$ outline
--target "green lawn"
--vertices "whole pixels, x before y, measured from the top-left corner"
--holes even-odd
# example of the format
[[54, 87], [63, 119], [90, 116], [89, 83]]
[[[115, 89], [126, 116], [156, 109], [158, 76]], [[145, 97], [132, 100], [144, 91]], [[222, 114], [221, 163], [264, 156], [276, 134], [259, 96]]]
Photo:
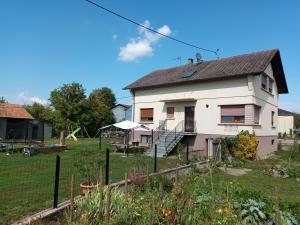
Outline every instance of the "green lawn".
[[274, 199], [275, 192], [275, 187], [279, 190], [280, 203], [284, 206], [282, 207], [290, 206], [292, 211], [296, 211], [299, 219], [300, 219], [300, 182], [296, 181], [295, 177], [290, 177], [286, 178], [276, 177], [269, 176], [264, 173], [264, 168], [269, 168], [273, 165], [279, 164], [287, 166], [290, 161], [290, 166], [299, 170], [300, 172], [300, 154], [299, 150], [295, 158], [289, 161], [291, 151], [277, 151], [275, 157], [275, 158], [246, 163], [243, 167], [252, 169], [252, 171], [247, 174], [243, 176], [237, 177], [230, 175], [219, 170], [216, 170], [213, 177], [214, 179], [215, 186], [221, 186], [231, 181], [239, 183], [242, 186], [259, 192], [265, 196], [272, 197], [270, 198]]
[[[11, 155], [6, 155], [0, 152], [0, 224], [5, 224], [21, 218], [26, 215], [31, 214], [52, 206], [53, 202], [54, 178], [56, 153], [48, 154], [40, 154], [29, 158], [25, 158], [19, 153], [15, 153]], [[88, 157], [99, 158], [104, 159], [104, 151], [98, 150], [98, 139], [82, 139], [77, 142], [69, 141], [67, 143], [68, 149], [59, 154], [61, 158], [60, 190], [59, 193], [59, 202], [66, 200], [70, 195], [70, 183], [71, 175], [74, 174], [75, 178], [75, 191], [77, 195], [80, 191], [79, 184], [83, 179], [79, 174], [74, 164], [77, 162], [83, 162], [82, 152], [86, 150], [93, 152]], [[153, 170], [153, 158], [143, 156], [135, 157], [124, 157], [115, 155], [111, 155], [110, 160], [110, 166], [111, 182], [124, 179], [124, 174], [130, 172], [133, 168], [137, 167], [142, 163], [148, 165], [149, 170]], [[158, 159], [158, 169], [162, 169], [172, 167], [177, 164], [176, 160], [168, 159]], [[102, 147], [104, 149], [111, 146], [104, 141]], [[47, 143], [57, 143], [57, 140], [51, 140]]]

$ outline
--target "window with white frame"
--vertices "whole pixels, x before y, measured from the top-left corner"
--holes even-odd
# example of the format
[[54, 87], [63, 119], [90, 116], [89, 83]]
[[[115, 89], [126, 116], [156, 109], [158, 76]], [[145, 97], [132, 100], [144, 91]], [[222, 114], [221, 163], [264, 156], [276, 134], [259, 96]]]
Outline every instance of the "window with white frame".
[[268, 81], [269, 79], [268, 86], [268, 90], [271, 94], [273, 91], [273, 87], [274, 83], [273, 78], [272, 80], [269, 76], [269, 78]]
[[261, 111], [260, 106], [254, 105], [254, 124], [259, 124], [260, 120], [260, 109]]
[[264, 72], [261, 76], [261, 88], [266, 91], [272, 94], [273, 92], [274, 80], [266, 74]]
[[274, 127], [275, 127], [275, 113], [273, 110], [271, 113], [271, 126]]
[[267, 90], [267, 84], [268, 76], [264, 74], [263, 74], [261, 78], [262, 79], [261, 82], [261, 87], [265, 90]]

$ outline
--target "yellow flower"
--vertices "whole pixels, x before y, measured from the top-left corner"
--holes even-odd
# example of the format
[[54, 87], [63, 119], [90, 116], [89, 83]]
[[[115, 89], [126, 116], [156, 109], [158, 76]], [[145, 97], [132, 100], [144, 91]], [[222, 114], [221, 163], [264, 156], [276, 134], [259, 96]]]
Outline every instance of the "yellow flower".
[[218, 213], [222, 213], [222, 209], [221, 208], [217, 208], [219, 209], [216, 209], [217, 214]]

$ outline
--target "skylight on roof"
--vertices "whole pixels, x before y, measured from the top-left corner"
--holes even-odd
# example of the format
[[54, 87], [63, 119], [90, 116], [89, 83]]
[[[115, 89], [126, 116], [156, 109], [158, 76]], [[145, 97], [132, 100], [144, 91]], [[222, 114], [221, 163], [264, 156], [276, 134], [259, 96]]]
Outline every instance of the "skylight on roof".
[[182, 78], [186, 78], [190, 77], [196, 73], [196, 70], [191, 70], [193, 71], [188, 71], [183, 73], [181, 76]]

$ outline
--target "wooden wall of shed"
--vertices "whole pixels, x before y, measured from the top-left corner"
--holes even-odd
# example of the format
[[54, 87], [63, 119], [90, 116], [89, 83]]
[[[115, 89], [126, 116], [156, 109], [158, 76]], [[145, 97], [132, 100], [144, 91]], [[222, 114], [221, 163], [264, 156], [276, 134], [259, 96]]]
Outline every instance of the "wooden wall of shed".
[[0, 118], [0, 139], [3, 139], [4, 140], [6, 136], [6, 118]]

